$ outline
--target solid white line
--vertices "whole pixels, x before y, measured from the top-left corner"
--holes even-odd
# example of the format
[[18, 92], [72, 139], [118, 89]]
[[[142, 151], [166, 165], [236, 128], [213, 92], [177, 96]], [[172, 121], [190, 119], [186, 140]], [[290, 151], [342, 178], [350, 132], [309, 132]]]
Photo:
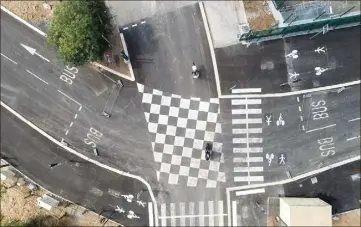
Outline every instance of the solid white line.
[[71, 100], [81, 106], [81, 104], [75, 100], [64, 93], [62, 91], [58, 90], [58, 92], [59, 92], [63, 95]]
[[1, 10], [5, 11], [7, 13], [11, 16], [13, 17], [27, 26], [41, 35], [45, 37], [47, 36], [46, 33], [43, 32], [29, 23], [13, 13], [1, 5]]
[[49, 83], [45, 81], [31, 72], [28, 70], [26, 70], [28, 73], [32, 75], [46, 84], [47, 84]]
[[232, 114], [261, 114], [262, 112], [262, 110], [260, 109], [246, 109], [248, 110], [244, 109], [232, 109]]
[[202, 201], [200, 202], [199, 203], [199, 226], [204, 226], [204, 202]]
[[261, 99], [232, 99], [231, 103], [233, 104], [231, 105], [240, 105], [251, 104], [258, 105], [256, 104], [261, 104]]
[[[260, 184], [246, 185], [242, 186], [232, 187], [226, 189], [227, 192], [238, 190], [241, 190], [255, 188], [279, 185], [285, 184], [309, 177], [326, 171], [346, 164], [351, 163], [355, 161], [360, 160], [361, 155], [357, 155], [357, 156], [326, 166], [300, 175], [284, 180], [273, 182]], [[228, 196], [227, 199], [229, 198]]]
[[302, 112], [301, 106], [298, 106], [299, 112]]
[[255, 133], [253, 134], [262, 133], [262, 128], [248, 128], [248, 130], [246, 129], [232, 129], [232, 134], [244, 134], [248, 133], [250, 134]]
[[218, 226], [224, 226], [224, 220], [223, 215], [221, 217], [220, 214], [223, 214], [223, 205], [223, 201], [218, 201], [218, 215], [219, 213], [218, 220]]
[[262, 182], [264, 181], [264, 177], [262, 176], [237, 176], [235, 177], [234, 178], [234, 182]]
[[236, 157], [234, 159], [233, 157], [233, 162], [237, 163], [252, 162], [263, 162], [263, 157], [248, 157], [250, 158], [244, 157], [240, 158]]
[[232, 119], [232, 124], [258, 124], [262, 123], [262, 118], [250, 118], [246, 119]]
[[330, 125], [323, 127], [310, 130], [306, 131], [306, 133], [312, 132], [324, 129], [336, 126], [336, 124], [331, 124], [333, 125]]
[[262, 138], [233, 138], [233, 143], [237, 144], [242, 143], [261, 143], [263, 142]]
[[261, 92], [261, 88], [247, 88], [243, 89], [232, 89], [232, 93], [259, 93]]
[[[180, 202], [179, 204], [180, 210], [180, 215], [183, 216], [185, 215], [185, 204], [184, 202]], [[180, 226], [186, 226], [186, 221], [184, 217], [181, 217], [180, 220]]]
[[[163, 216], [166, 216], [166, 205], [167, 204], [163, 203], [161, 205], [161, 215], [159, 218], [160, 220], [162, 215]], [[161, 222], [161, 226], [167, 226], [166, 219], [162, 219]]]
[[[15, 111], [10, 107], [1, 101], [1, 106], [3, 106], [4, 107], [13, 114], [25, 123], [27, 124], [35, 130], [54, 143], [71, 153], [98, 166], [121, 175], [135, 179], [140, 181], [145, 185], [146, 185], [148, 191], [155, 206], [155, 216], [157, 220], [158, 214], [158, 210], [156, 204], [157, 204], [155, 199], [154, 194], [149, 183], [142, 178], [142, 177], [125, 172], [106, 165], [101, 163], [86, 156], [80, 153], [69, 147], [65, 146], [60, 142], [32, 123], [26, 119], [21, 115]], [[156, 221], [156, 225], [157, 227], [157, 223]]]
[[208, 214], [210, 215], [208, 219], [208, 226], [214, 226], [214, 202], [212, 201], [208, 201]]
[[356, 119], [352, 119], [347, 122], [357, 121], [355, 120], [360, 120], [360, 118], [354, 118]]
[[17, 65], [18, 63], [14, 61], [8, 57], [1, 53], [1, 55], [10, 61]]
[[237, 225], [237, 201], [232, 201], [232, 226], [236, 227]]
[[259, 153], [263, 152], [263, 148], [261, 147], [252, 147], [250, 148], [233, 148], [233, 153]]
[[280, 93], [262, 94], [254, 94], [234, 95], [222, 95], [218, 97], [221, 98], [225, 98], [223, 99], [232, 98], [230, 99], [237, 98], [262, 98], [279, 97], [283, 97], [287, 96], [303, 94], [315, 92], [328, 90], [337, 88], [349, 86], [356, 85], [361, 83], [361, 80], [356, 80], [358, 81], [354, 81], [341, 84], [327, 86], [323, 87], [308, 89], [295, 91], [289, 92]]
[[242, 191], [237, 191], [235, 192], [236, 196], [246, 195], [251, 194], [256, 194], [265, 193], [265, 189], [263, 188], [259, 188], [261, 189], [257, 189]]
[[357, 137], [348, 138], [347, 141], [349, 141], [360, 138], [360, 136], [355, 136]]
[[152, 202], [148, 202], [148, 207], [149, 221], [149, 225], [150, 227], [154, 226], [154, 222], [153, 209], [153, 204]]
[[210, 33], [210, 31], [207, 19], [204, 8], [203, 2], [198, 2], [200, 9], [201, 14], [204, 25], [209, 46], [210, 50], [211, 58], [213, 66], [215, 79], [216, 83], [217, 93], [219, 98], [222, 95], [221, 92], [219, 74], [216, 59], [214, 50], [213, 46], [213, 42]]
[[234, 167], [233, 173], [234, 172], [263, 172], [263, 167], [254, 167], [248, 166], [250, 167]]

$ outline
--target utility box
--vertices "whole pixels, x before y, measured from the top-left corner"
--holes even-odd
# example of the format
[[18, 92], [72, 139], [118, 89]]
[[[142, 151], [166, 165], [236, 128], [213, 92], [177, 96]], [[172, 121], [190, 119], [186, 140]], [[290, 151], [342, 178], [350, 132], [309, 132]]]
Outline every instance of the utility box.
[[44, 197], [39, 197], [37, 198], [38, 204], [41, 207], [46, 209], [50, 211], [53, 208], [58, 206], [59, 205], [59, 201], [47, 195], [42, 196]]
[[1, 173], [1, 180], [3, 180], [10, 179], [15, 177], [15, 173], [10, 170], [2, 170], [0, 171]]

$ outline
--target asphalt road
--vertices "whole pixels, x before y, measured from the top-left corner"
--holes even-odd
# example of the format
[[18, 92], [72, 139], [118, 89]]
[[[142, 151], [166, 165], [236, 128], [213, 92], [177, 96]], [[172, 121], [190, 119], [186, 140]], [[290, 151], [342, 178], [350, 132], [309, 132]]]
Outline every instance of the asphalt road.
[[[144, 23], [137, 21], [127, 24], [122, 25], [120, 29], [124, 34], [128, 50], [135, 76], [137, 82], [156, 89], [186, 97], [197, 97], [204, 98], [217, 97], [214, 74], [210, 53], [204, 26], [198, 4], [191, 4], [166, 13], [161, 12], [151, 17], [144, 18]], [[191, 70], [192, 62], [195, 62], [200, 72], [200, 77], [196, 79], [192, 78]]]
[[[102, 213], [105, 217], [109, 217], [125, 226], [143, 226], [148, 225], [148, 202], [151, 202], [149, 194], [145, 185], [139, 181], [111, 172], [86, 161], [74, 155], [59, 147], [39, 133], [21, 121], [15, 116], [1, 106], [1, 150], [2, 156], [5, 156], [7, 161], [17, 168], [21, 172], [38, 184], [53, 193], [71, 201], [97, 213]], [[139, 218], [130, 219], [126, 217], [131, 209]], [[130, 194], [134, 196], [133, 200], [129, 203], [122, 195], [126, 196]], [[145, 207], [138, 205], [136, 201], [137, 193], [140, 193], [138, 200], [144, 202]], [[116, 206], [124, 209], [125, 213], [114, 213]], [[52, 163], [62, 163], [51, 170], [48, 165]]]
[[[232, 94], [232, 89], [253, 88], [261, 88], [263, 93], [273, 93], [293, 91], [320, 87], [358, 80], [360, 79], [360, 68], [359, 63], [360, 55], [359, 46], [360, 27], [355, 27], [335, 30], [311, 39], [311, 35], [298, 36], [255, 44], [248, 47], [241, 44], [215, 49], [219, 73], [222, 95]], [[316, 73], [315, 67], [319, 67], [323, 70], [319, 76]], [[295, 49], [297, 52], [297, 58], [289, 56]], [[298, 78], [299, 82], [293, 83], [291, 82]], [[280, 86], [280, 85], [289, 82], [289, 85]], [[319, 48], [320, 52], [314, 52]]]

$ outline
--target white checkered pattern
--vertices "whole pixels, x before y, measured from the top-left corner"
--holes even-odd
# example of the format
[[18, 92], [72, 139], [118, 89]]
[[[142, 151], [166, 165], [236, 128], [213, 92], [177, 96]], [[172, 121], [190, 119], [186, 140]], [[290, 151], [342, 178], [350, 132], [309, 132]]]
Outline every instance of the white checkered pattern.
[[219, 101], [216, 97], [206, 101], [196, 98], [185, 99], [178, 95], [164, 93], [156, 89], [150, 89], [141, 84], [137, 84], [139, 92], [143, 93], [142, 100], [145, 117], [148, 124], [148, 130], [153, 136], [152, 148], [153, 148], [154, 159], [159, 165], [159, 171], [157, 171], [158, 181], [165, 180], [170, 184], [175, 184], [186, 185], [190, 187], [197, 187], [198, 181], [203, 180], [207, 188], [215, 188], [218, 181], [225, 182], [225, 174], [220, 170], [223, 159], [223, 155], [216, 159], [209, 161], [205, 160], [204, 149], [206, 142], [211, 142], [215, 151], [221, 152], [222, 144], [214, 141], [215, 133], [221, 133], [221, 125], [217, 121], [219, 110]]

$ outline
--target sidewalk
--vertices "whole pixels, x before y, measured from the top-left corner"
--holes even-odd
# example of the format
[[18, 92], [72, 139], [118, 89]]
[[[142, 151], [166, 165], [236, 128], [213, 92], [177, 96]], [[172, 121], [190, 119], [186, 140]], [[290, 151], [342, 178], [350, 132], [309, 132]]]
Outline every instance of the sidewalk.
[[238, 36], [240, 32], [239, 25], [243, 24], [247, 24], [247, 19], [243, 1], [205, 1], [204, 6], [212, 38], [214, 48], [220, 48], [228, 46], [239, 43], [239, 38]]

